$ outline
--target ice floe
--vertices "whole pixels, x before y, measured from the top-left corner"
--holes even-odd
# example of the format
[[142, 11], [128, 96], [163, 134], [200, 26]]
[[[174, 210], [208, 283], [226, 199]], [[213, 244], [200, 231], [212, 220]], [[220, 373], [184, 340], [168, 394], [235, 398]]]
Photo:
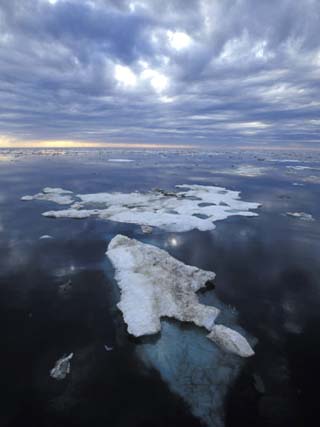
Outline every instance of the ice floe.
[[289, 216], [300, 219], [306, 221], [314, 221], [314, 217], [310, 214], [303, 212], [287, 212], [286, 215]]
[[62, 380], [66, 378], [66, 377], [70, 372], [71, 368], [70, 364], [70, 360], [72, 359], [74, 354], [70, 353], [69, 355], [65, 356], [64, 356], [56, 362], [54, 367], [50, 371], [50, 376], [55, 379], [58, 380]]
[[28, 195], [21, 197], [22, 202], [23, 201], [40, 200], [50, 201], [59, 204], [63, 205], [64, 204], [69, 204], [73, 203], [73, 199], [71, 195], [72, 191], [61, 189], [63, 188], [57, 188], [45, 187], [42, 191], [41, 193], [38, 193], [34, 195]]
[[224, 350], [228, 352], [236, 354], [243, 357], [247, 357], [252, 356], [254, 352], [251, 347], [247, 340], [242, 335], [237, 332], [223, 325], [215, 325], [208, 336], [208, 338], [215, 342]]
[[153, 228], [147, 225], [141, 225], [141, 231], [145, 234], [151, 234], [153, 232]]
[[60, 204], [71, 204], [73, 198], [75, 202], [68, 209], [43, 212], [42, 216], [57, 218], [73, 218], [80, 219], [95, 216], [103, 220], [108, 220], [117, 222], [138, 224], [142, 226], [158, 227], [168, 231], [182, 232], [197, 229], [201, 231], [211, 230], [215, 228], [214, 222], [236, 215], [247, 216], [255, 216], [259, 214], [251, 211], [258, 208], [260, 203], [241, 201], [239, 191], [232, 191], [222, 187], [198, 185], [179, 185], [175, 187], [180, 191], [168, 191], [157, 189], [144, 193], [139, 192], [125, 193], [116, 192], [112, 193], [103, 193], [71, 195], [64, 190], [60, 193], [56, 191], [38, 193], [34, 196], [24, 196], [21, 200], [50, 200]]
[[123, 314], [124, 320], [128, 327], [128, 332], [137, 337], [154, 334], [161, 330], [161, 317], [169, 317], [184, 322], [190, 322], [209, 331], [208, 338], [214, 342], [225, 351], [245, 357], [251, 357], [254, 353], [250, 345], [244, 337], [237, 332], [222, 325], [216, 325], [215, 321], [220, 312], [216, 307], [199, 304], [196, 292], [215, 278], [215, 273], [184, 264], [171, 256], [165, 251], [151, 245], [145, 244], [122, 235], [116, 235], [109, 244], [107, 254], [115, 269], [115, 278], [121, 291], [121, 299], [117, 306]]
[[293, 166], [289, 165], [291, 166], [286, 166], [286, 168], [293, 170], [315, 170], [319, 171], [320, 169], [320, 168], [315, 167], [311, 166], [305, 166], [301, 165]]
[[268, 159], [267, 160], [267, 161], [271, 162], [286, 163], [290, 163], [288, 162], [295, 163], [299, 162], [302, 160], [294, 159], [280, 159], [274, 158], [270, 158]]
[[73, 209], [69, 209], [57, 211], [48, 211], [43, 213], [42, 215], [46, 217], [57, 218], [67, 218], [80, 219], [84, 219], [89, 217], [93, 215], [97, 215], [99, 214], [99, 210], [81, 210], [75, 209], [71, 208]]

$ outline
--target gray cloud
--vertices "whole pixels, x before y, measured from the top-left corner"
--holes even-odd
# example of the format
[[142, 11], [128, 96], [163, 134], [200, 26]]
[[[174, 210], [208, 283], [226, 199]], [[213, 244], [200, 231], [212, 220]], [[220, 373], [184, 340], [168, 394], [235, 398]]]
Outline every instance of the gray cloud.
[[320, 26], [320, 2], [316, 0], [293, 2], [289, 0], [272, 0], [261, 2], [253, 0], [174, 0], [161, 2], [153, 0], [0, 0], [0, 123], [2, 135], [22, 140], [63, 139], [108, 142], [145, 142], [221, 144], [263, 145], [300, 144], [316, 145], [319, 141], [320, 109], [320, 49], [318, 33]]

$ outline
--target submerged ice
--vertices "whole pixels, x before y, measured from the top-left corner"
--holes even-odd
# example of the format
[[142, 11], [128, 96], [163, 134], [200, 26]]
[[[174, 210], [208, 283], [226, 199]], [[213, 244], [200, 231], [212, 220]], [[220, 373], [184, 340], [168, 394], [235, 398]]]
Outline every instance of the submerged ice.
[[118, 222], [139, 224], [143, 226], [156, 227], [169, 231], [182, 232], [197, 229], [201, 231], [211, 230], [215, 228], [214, 222], [236, 215], [247, 216], [258, 216], [253, 210], [259, 207], [259, 203], [241, 201], [240, 192], [228, 190], [222, 187], [197, 185], [179, 185], [175, 187], [180, 191], [171, 192], [157, 189], [144, 193], [139, 192], [125, 193], [116, 192], [112, 193], [81, 194], [75, 195], [68, 190], [58, 189], [45, 189], [40, 193], [33, 196], [24, 196], [21, 200], [49, 200], [61, 204], [70, 204], [69, 209], [48, 211], [41, 214], [47, 217], [60, 218], [74, 218], [81, 219], [96, 216], [101, 219]]
[[[143, 361], [145, 365], [158, 371], [163, 379], [169, 386], [171, 390], [181, 396], [188, 404], [192, 413], [203, 421], [207, 427], [222, 427], [224, 423], [225, 399], [230, 387], [237, 377], [244, 363], [244, 359], [223, 351], [219, 347], [212, 344], [198, 328], [181, 327], [181, 325], [168, 319], [163, 319], [161, 333], [157, 340], [144, 340], [136, 346], [136, 354]], [[223, 307], [223, 315], [232, 316], [230, 309]], [[237, 327], [233, 323], [231, 327]]]

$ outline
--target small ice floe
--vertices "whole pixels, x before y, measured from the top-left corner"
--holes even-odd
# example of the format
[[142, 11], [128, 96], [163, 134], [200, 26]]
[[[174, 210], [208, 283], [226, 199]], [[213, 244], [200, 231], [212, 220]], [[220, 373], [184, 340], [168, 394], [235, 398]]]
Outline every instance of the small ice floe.
[[108, 162], [123, 163], [129, 163], [135, 161], [131, 159], [114, 158], [110, 158], [109, 160], [108, 158]]
[[108, 345], [104, 345], [105, 350], [108, 352], [112, 351], [113, 349], [113, 347], [109, 347]]
[[225, 351], [236, 354], [242, 357], [249, 357], [254, 355], [254, 352], [247, 340], [240, 334], [236, 331], [225, 326], [221, 325], [215, 325], [207, 337], [216, 343], [220, 347]]
[[303, 183], [295, 182], [291, 184], [294, 186], [304, 186], [304, 184]]
[[144, 234], [151, 234], [153, 231], [153, 227], [146, 225], [141, 225], [141, 229]]
[[66, 378], [66, 377], [70, 372], [71, 368], [70, 361], [73, 357], [73, 353], [68, 354], [70, 355], [65, 355], [55, 363], [55, 367], [50, 370], [50, 376], [55, 379], [58, 380], [62, 380]]
[[287, 163], [296, 163], [301, 161], [297, 159], [281, 159], [271, 158], [267, 160], [270, 162]]
[[128, 332], [137, 337], [154, 334], [161, 330], [161, 317], [169, 317], [184, 322], [190, 322], [209, 331], [208, 338], [213, 341], [224, 350], [245, 357], [252, 356], [254, 352], [245, 337], [233, 330], [222, 325], [215, 325], [215, 321], [220, 312], [218, 308], [199, 303], [196, 292], [205, 286], [215, 278], [215, 273], [184, 264], [171, 256], [165, 251], [151, 245], [145, 244], [122, 235], [116, 235], [109, 244], [107, 254], [115, 269], [115, 278], [121, 291], [121, 298], [117, 306], [123, 314], [124, 320], [128, 327]]
[[320, 170], [320, 168], [309, 166], [303, 166], [301, 165], [293, 166], [289, 165], [291, 166], [286, 166], [286, 168], [293, 170]]
[[313, 221], [315, 220], [314, 217], [310, 214], [303, 212], [287, 212], [286, 215], [292, 217], [300, 219], [306, 221]]
[[67, 297], [70, 293], [72, 290], [72, 281], [69, 279], [67, 282], [59, 286], [58, 291], [59, 295], [63, 297]]
[[73, 192], [69, 190], [67, 190], [57, 187], [46, 187], [44, 188], [43, 188], [42, 192], [46, 194], [73, 194]]
[[28, 195], [21, 197], [21, 200], [24, 201], [39, 200], [50, 201], [59, 204], [63, 205], [64, 204], [69, 204], [73, 203], [73, 199], [72, 195], [73, 193], [71, 191], [60, 188], [44, 187], [41, 193], [38, 193], [34, 195]]
[[54, 239], [54, 237], [50, 235], [44, 235], [40, 236], [39, 240]]
[[71, 208], [69, 209], [57, 211], [48, 211], [43, 213], [42, 215], [46, 217], [53, 218], [68, 218], [79, 219], [83, 219], [87, 218], [91, 216], [97, 215], [101, 212], [100, 211], [96, 209], [90, 210], [80, 210]]
[[[81, 219], [96, 215], [99, 219], [124, 223], [130, 223], [159, 228], [172, 232], [182, 232], [197, 229], [201, 231], [211, 230], [215, 228], [215, 221], [223, 220], [231, 216], [255, 216], [259, 214], [251, 211], [258, 208], [260, 204], [241, 200], [239, 191], [232, 191], [222, 187], [198, 185], [179, 185], [175, 186], [180, 190], [175, 192], [156, 189], [146, 193], [135, 192], [129, 193], [106, 193], [80, 194], [75, 197], [81, 200], [74, 203], [69, 209], [48, 211], [43, 213], [42, 216], [57, 218], [72, 218]], [[48, 195], [42, 194], [41, 198]]]

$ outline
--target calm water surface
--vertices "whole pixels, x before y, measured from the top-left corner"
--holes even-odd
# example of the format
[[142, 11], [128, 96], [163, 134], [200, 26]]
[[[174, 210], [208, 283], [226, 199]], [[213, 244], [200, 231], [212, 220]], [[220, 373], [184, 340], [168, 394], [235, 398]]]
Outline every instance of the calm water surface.
[[[217, 153], [129, 152], [113, 153], [93, 149], [89, 152], [43, 153], [5, 153], [0, 162], [0, 261], [1, 395], [0, 425], [6, 427], [39, 426], [200, 426], [205, 424], [192, 414], [190, 406], [170, 385], [156, 367], [146, 366], [135, 350], [146, 342], [128, 337], [121, 315], [115, 306], [119, 296], [113, 277], [113, 271], [105, 255], [108, 243], [118, 232], [161, 247], [183, 262], [216, 272], [216, 289], [200, 294], [200, 300], [212, 305], [217, 297], [225, 304], [236, 308], [241, 326], [257, 340], [255, 357], [243, 362], [237, 378], [229, 384], [224, 406], [225, 426], [305, 426], [318, 425], [318, 396], [320, 348], [320, 225], [319, 184], [308, 182], [304, 178], [320, 176], [316, 169], [296, 170], [286, 167], [292, 165], [306, 165], [317, 168], [319, 159], [315, 156], [296, 157], [299, 163], [279, 162], [280, 154]], [[216, 229], [210, 232], [167, 233], [156, 229], [151, 235], [143, 235], [139, 226], [100, 221], [92, 218], [83, 220], [62, 219], [58, 220], [42, 217], [41, 212], [61, 207], [46, 201], [22, 202], [20, 196], [37, 193], [46, 186], [67, 188], [77, 193], [146, 191], [156, 187], [171, 189], [177, 184], [221, 185], [242, 192], [241, 199], [263, 203], [257, 218], [233, 217], [217, 223]], [[74, 351], [71, 374], [61, 383], [52, 379], [48, 373], [58, 358]], [[244, 165], [262, 169], [259, 176], [242, 176], [236, 173], [238, 167]], [[288, 211], [312, 213], [316, 221], [309, 222], [285, 216]], [[59, 286], [72, 279], [72, 289], [68, 295], [61, 294]], [[125, 158], [135, 160], [130, 163], [109, 162], [110, 158]], [[173, 327], [182, 333], [185, 327], [173, 322]], [[38, 240], [44, 234], [52, 235], [54, 239]], [[113, 351], [105, 352], [104, 344], [114, 347]], [[192, 332], [202, 337], [203, 331]]]

